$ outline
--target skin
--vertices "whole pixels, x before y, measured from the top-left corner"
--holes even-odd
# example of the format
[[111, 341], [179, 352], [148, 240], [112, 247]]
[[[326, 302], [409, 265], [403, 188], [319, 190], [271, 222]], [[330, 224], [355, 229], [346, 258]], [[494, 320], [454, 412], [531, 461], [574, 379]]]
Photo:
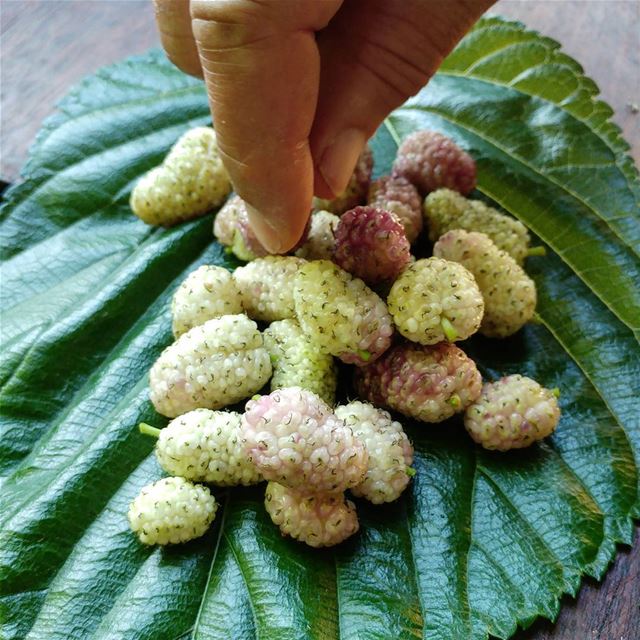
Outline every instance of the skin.
[[286, 252], [296, 244], [306, 225], [312, 197], [333, 198], [344, 190], [362, 149], [384, 118], [424, 86], [450, 51], [490, 5], [493, 0], [154, 0], [161, 41], [170, 59], [182, 70], [205, 79], [222, 157], [238, 194], [248, 203], [252, 226], [263, 245], [272, 252]]

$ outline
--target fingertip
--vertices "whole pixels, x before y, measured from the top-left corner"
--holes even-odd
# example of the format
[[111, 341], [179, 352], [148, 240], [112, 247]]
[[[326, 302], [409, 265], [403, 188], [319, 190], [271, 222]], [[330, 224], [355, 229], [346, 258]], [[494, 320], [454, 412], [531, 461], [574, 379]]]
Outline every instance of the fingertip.
[[310, 207], [306, 208], [306, 213], [297, 212], [293, 215], [281, 210], [275, 211], [261, 210], [247, 203], [247, 210], [252, 229], [259, 241], [266, 250], [274, 254], [283, 254], [292, 250], [300, 240], [305, 229], [309, 215]]
[[155, 17], [163, 48], [173, 64], [186, 73], [198, 77], [203, 75], [199, 56], [192, 29], [191, 17], [189, 9], [189, 3], [182, 0], [154, 0]]
[[322, 175], [316, 166], [314, 169], [314, 196], [323, 199], [332, 199], [337, 196], [333, 191], [327, 184]]
[[338, 133], [323, 151], [318, 163], [318, 170], [326, 185], [331, 189], [334, 197], [344, 192], [348, 184], [358, 159], [367, 141], [367, 136], [362, 130], [355, 128], [347, 128]]

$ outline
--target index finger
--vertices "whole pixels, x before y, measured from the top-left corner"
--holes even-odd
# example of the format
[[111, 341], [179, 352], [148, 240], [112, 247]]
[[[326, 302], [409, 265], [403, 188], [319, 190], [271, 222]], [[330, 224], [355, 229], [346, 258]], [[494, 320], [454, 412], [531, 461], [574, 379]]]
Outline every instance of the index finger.
[[293, 247], [302, 234], [308, 218], [313, 191], [313, 163], [308, 139], [315, 113], [318, 94], [320, 63], [314, 32], [323, 28], [341, 5], [341, 0], [305, 3], [294, 0], [263, 2], [248, 0], [191, 0], [192, 24], [217, 132], [219, 146], [236, 191], [248, 203], [252, 225], [261, 243], [272, 252], [285, 252]]

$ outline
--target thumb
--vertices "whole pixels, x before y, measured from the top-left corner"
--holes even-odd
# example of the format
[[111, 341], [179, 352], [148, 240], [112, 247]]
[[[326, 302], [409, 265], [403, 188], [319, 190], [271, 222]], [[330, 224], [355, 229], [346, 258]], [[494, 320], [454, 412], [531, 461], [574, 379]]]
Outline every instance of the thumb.
[[199, 57], [193, 35], [188, 1], [182, 0], [154, 0], [155, 17], [162, 45], [170, 60], [179, 68], [186, 73], [196, 76], [201, 77], [202, 73]]
[[341, 0], [304, 3], [295, 0], [261, 3], [245, 0], [191, 0], [192, 26], [207, 87], [221, 153], [237, 193], [247, 202], [252, 225], [261, 243], [271, 252], [284, 252], [292, 248], [303, 233], [308, 217], [313, 191], [313, 165], [308, 140], [315, 112], [321, 63], [313, 33], [326, 25], [340, 5]]
[[310, 139], [315, 168], [315, 194], [324, 197], [333, 197], [345, 189], [357, 159], [365, 143], [389, 113], [425, 85], [445, 57], [473, 24], [491, 4], [492, 0], [456, 0], [448, 2], [426, 2], [419, 0], [390, 1], [386, 0], [347, 0], [336, 17], [318, 37], [321, 60], [320, 92], [314, 125]]

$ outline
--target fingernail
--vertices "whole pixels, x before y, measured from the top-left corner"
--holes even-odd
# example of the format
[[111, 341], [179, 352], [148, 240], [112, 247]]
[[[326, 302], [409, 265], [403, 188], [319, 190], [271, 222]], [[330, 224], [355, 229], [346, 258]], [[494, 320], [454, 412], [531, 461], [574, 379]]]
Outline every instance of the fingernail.
[[366, 135], [359, 129], [347, 129], [339, 133], [323, 154], [318, 169], [326, 183], [332, 190], [336, 196], [342, 193], [346, 188], [358, 158], [366, 142]]
[[282, 239], [282, 229], [278, 229], [271, 220], [258, 210], [246, 202], [246, 206], [252, 228], [257, 238], [264, 248], [271, 253], [281, 253], [284, 249], [284, 245]]

